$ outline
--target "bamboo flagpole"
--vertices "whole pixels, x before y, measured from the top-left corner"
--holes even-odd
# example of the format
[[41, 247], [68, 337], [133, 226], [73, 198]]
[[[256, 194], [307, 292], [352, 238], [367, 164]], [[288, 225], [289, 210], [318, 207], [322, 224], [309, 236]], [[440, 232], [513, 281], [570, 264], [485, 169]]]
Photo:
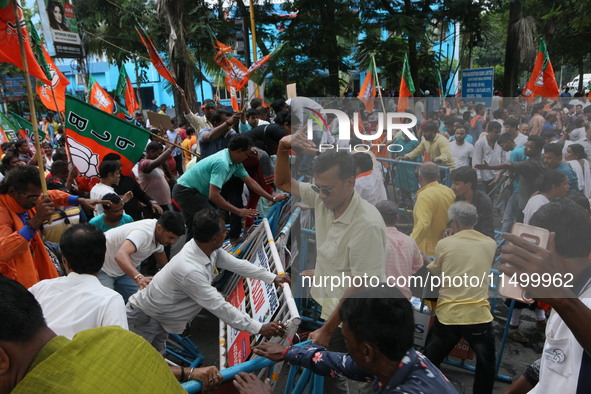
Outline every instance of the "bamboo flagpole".
[[[256, 30], [254, 4], [253, 0], [249, 0], [250, 25], [251, 24], [252, 47], [253, 59], [253, 63], [256, 63], [258, 59], [257, 51]], [[255, 83], [255, 97], [260, 97], [259, 85]]]
[[374, 68], [374, 72], [376, 83], [376, 89], [378, 93], [380, 100], [384, 116], [385, 116], [386, 112], [382, 94], [381, 93], [381, 87], [378, 76], [376, 64], [375, 59], [375, 54], [371, 53]]
[[200, 155], [196, 153], [186, 149], [179, 145], [175, 143], [169, 141], [168, 139], [157, 134], [152, 133], [148, 130], [141, 128], [143, 130], [147, 133], [163, 142], [167, 143], [175, 147], [180, 149], [180, 150], [188, 153], [198, 158], [202, 157]]
[[41, 145], [39, 139], [39, 134], [34, 99], [29, 72], [24, 45], [24, 39], [21, 28], [23, 22], [20, 17], [18, 0], [12, 0], [14, 5], [15, 19], [17, 25], [18, 37], [20, 48], [23, 67], [24, 72], [31, 117], [34, 136], [35, 151], [35, 156], [39, 170], [42, 192], [44, 196], [48, 195], [47, 190], [47, 186], [45, 178], [44, 164], [41, 152]]

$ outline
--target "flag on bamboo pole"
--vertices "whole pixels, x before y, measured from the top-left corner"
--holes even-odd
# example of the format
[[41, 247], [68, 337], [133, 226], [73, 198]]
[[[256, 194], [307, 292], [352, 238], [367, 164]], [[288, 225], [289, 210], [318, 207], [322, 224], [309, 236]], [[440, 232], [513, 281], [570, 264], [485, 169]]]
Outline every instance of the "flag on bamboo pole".
[[286, 42], [284, 42], [274, 49], [272, 52], [258, 60], [249, 67], [247, 71], [247, 77], [254, 82], [259, 85], [264, 84], [266, 75], [269, 73], [272, 67], [276, 62], [278, 58], [280, 53], [285, 46]]
[[116, 97], [123, 97], [127, 110], [128, 114], [134, 114], [139, 108], [139, 106], [135, 92], [131, 83], [131, 81], [126, 72], [124, 65], [121, 65], [119, 77], [115, 93]]
[[72, 159], [80, 174], [89, 178], [98, 177], [98, 167], [107, 153], [116, 153], [121, 156], [122, 174], [130, 174], [133, 167], [140, 159], [149, 138], [149, 132], [98, 109], [74, 97], [67, 95], [66, 100], [65, 129], [66, 137]]
[[249, 79], [247, 75], [248, 70], [242, 62], [232, 55], [232, 48], [222, 43], [216, 39], [215, 35], [209, 26], [205, 26], [209, 34], [216, 53], [213, 60], [223, 69], [226, 74], [225, 82], [227, 87], [234, 87], [238, 91], [242, 90], [247, 83]]
[[[12, 123], [16, 126], [19, 133], [22, 138], [27, 139], [28, 143], [33, 144], [34, 138], [33, 125], [25, 119], [19, 115], [9, 110], [9, 117], [12, 121]], [[44, 141], [46, 138], [46, 133], [42, 130], [38, 128], [38, 132], [40, 141]]]
[[136, 20], [136, 26], [135, 28], [143, 44], [148, 51], [150, 59], [159, 74], [168, 81], [175, 86], [178, 87], [176, 81], [168, 69], [159, 55], [153, 43], [145, 31]]
[[405, 54], [404, 62], [401, 79], [399, 91], [398, 107], [397, 112], [404, 112], [410, 108], [408, 100], [408, 97], [412, 97], [415, 91], [414, 83], [413, 82], [408, 59], [408, 56]]
[[116, 110], [115, 102], [111, 96], [99, 85], [92, 75], [90, 75], [89, 82], [89, 92], [88, 103], [110, 114], [111, 114]]
[[[0, 45], [0, 62], [12, 64], [24, 71], [24, 67], [21, 55], [17, 28], [16, 30], [17, 23], [15, 19], [14, 3], [11, 1], [8, 5], [0, 10], [0, 41], [3, 45]], [[20, 28], [22, 33], [26, 59], [28, 67], [29, 74], [42, 81], [47, 84], [51, 83], [44, 71], [37, 61], [32, 50], [28, 33], [21, 9], [19, 5], [18, 12], [20, 23]]]
[[32, 47], [34, 53], [40, 65], [48, 77], [51, 81], [50, 86], [38, 81], [36, 91], [44, 106], [50, 110], [62, 113], [65, 111], [65, 99], [66, 87], [70, 82], [57, 67], [41, 42], [40, 38], [33, 24], [31, 22], [29, 27]]
[[555, 98], [559, 96], [559, 91], [554, 72], [544, 40], [540, 38], [537, 56], [531, 76], [522, 93], [524, 97], [533, 98], [539, 96], [550, 98]]
[[365, 78], [362, 85], [359, 93], [358, 98], [364, 102], [366, 111], [372, 114], [374, 107], [374, 99], [376, 96], [375, 77], [374, 72], [375, 68], [374, 59], [372, 55], [369, 66], [366, 72]]

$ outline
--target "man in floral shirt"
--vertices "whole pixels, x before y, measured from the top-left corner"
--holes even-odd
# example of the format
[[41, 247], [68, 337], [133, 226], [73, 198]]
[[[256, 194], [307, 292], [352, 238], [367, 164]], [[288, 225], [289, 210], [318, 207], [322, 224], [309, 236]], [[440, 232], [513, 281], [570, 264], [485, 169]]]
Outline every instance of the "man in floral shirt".
[[[342, 329], [347, 345], [348, 354], [327, 351], [322, 347], [316, 346], [300, 347], [296, 346], [286, 347], [276, 343], [264, 343], [252, 349], [256, 354], [278, 362], [284, 360], [291, 364], [305, 367], [320, 375], [327, 376], [342, 376], [353, 380], [371, 382], [374, 393], [457, 393], [453, 386], [441, 372], [424, 356], [412, 348], [414, 327], [413, 314], [411, 306], [407, 299], [396, 288], [373, 288], [364, 290], [345, 300], [340, 307], [339, 313], [343, 323]], [[242, 392], [259, 385], [258, 392], [270, 392], [271, 387], [250, 375], [242, 373], [236, 377], [234, 384]]]

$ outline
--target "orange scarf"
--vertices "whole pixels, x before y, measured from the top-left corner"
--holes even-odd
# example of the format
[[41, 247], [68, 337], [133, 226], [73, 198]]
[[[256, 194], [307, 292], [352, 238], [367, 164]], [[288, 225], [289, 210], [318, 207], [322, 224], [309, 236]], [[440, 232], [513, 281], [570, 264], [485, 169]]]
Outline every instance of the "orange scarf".
[[475, 115], [470, 121], [470, 125], [472, 129], [474, 129], [478, 120], [480, 119], [484, 119], [484, 117], [480, 115]]
[[[18, 214], [26, 212], [9, 194], [0, 194], [0, 248], [2, 252], [0, 258], [0, 274], [17, 281], [28, 288], [41, 280], [54, 278], [58, 275], [38, 231], [29, 243], [17, 232], [25, 226]], [[35, 216], [35, 208], [28, 211], [29, 217]]]

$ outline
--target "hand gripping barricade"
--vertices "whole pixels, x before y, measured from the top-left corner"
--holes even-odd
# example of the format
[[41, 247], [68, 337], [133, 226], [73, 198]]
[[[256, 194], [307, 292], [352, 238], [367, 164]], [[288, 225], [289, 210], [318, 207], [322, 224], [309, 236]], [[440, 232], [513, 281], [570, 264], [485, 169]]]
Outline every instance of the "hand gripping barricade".
[[[289, 285], [284, 285], [276, 288], [274, 284], [268, 285], [261, 281], [232, 275], [221, 290], [231, 304], [243, 311], [262, 323], [267, 323], [273, 321], [281, 321], [286, 327], [286, 336], [282, 338], [272, 338], [269, 340], [287, 345], [291, 343], [301, 321]], [[268, 269], [275, 274], [285, 273], [268, 220], [265, 218], [234, 253], [238, 256]], [[240, 365], [250, 358], [257, 357], [251, 354], [251, 347], [268, 340], [259, 335], [253, 335], [233, 329], [224, 322], [220, 321], [220, 370], [231, 367], [240, 369]], [[272, 381], [275, 382], [278, 378], [282, 364], [276, 364], [273, 368]]]

